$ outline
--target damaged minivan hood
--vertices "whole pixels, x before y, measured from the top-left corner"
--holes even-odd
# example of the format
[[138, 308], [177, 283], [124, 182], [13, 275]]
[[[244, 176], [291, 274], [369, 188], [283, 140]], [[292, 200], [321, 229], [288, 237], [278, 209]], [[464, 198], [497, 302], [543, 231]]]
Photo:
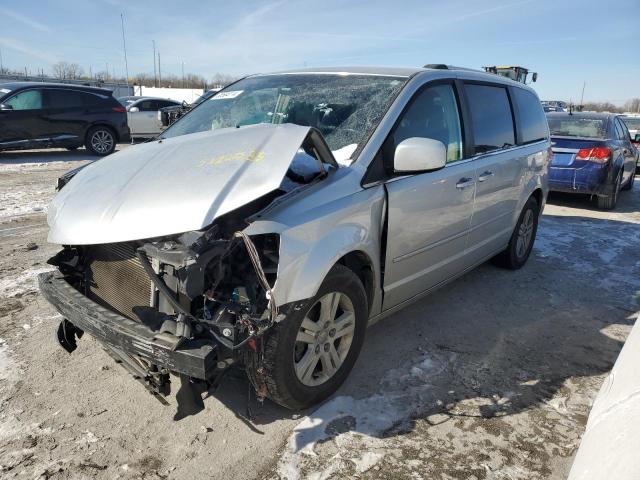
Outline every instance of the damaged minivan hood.
[[48, 215], [50, 229], [48, 240], [52, 243], [71, 245], [110, 243], [157, 237], [201, 229], [211, 224], [216, 218], [275, 190], [279, 187], [292, 161], [311, 128], [288, 124], [277, 125], [263, 124], [252, 126], [208, 131], [151, 142], [123, 150], [84, 168], [59, 192], [50, 205]]

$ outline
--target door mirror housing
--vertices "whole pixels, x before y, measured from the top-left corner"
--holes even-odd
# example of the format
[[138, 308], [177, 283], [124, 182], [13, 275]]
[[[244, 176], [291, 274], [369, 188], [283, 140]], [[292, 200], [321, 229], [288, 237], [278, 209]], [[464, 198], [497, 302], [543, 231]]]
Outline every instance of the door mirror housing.
[[140, 111], [139, 107], [134, 107], [136, 106], [129, 108], [129, 112], [132, 113], [138, 112]]
[[10, 105], [4, 104], [0, 104], [0, 110], [3, 111], [9, 111], [13, 110], [13, 107]]
[[532, 75], [532, 82], [536, 82], [538, 77], [537, 71], [536, 73], [535, 71]]
[[436, 170], [444, 167], [446, 163], [447, 154], [445, 145], [440, 141], [428, 138], [412, 137], [402, 141], [396, 146], [394, 157], [394, 171], [398, 173], [420, 172]]

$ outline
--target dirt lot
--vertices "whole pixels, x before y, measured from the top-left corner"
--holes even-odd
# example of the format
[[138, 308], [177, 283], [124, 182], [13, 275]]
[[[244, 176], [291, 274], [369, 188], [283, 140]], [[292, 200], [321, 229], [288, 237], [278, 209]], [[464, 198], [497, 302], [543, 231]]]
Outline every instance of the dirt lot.
[[[249, 478], [512, 479], [565, 479], [584, 428], [590, 405], [638, 313], [637, 297], [640, 287], [640, 188], [623, 193], [616, 213], [599, 212], [585, 197], [553, 196], [545, 212], [532, 256], [525, 268], [513, 273], [486, 264], [417, 304], [372, 327], [355, 370], [336, 396], [314, 411], [291, 413], [266, 401], [262, 406], [248, 399], [249, 386], [240, 371], [229, 376], [218, 391], [204, 400], [204, 410], [176, 421], [176, 400], [163, 407], [109, 357], [94, 340], [85, 336], [72, 356], [56, 345], [53, 334], [60, 318], [37, 292], [35, 278], [58, 247], [46, 243], [45, 211], [57, 175], [90, 159], [82, 149], [72, 153], [64, 151], [0, 153], [0, 475], [4, 478]], [[249, 404], [253, 421], [246, 419]]]

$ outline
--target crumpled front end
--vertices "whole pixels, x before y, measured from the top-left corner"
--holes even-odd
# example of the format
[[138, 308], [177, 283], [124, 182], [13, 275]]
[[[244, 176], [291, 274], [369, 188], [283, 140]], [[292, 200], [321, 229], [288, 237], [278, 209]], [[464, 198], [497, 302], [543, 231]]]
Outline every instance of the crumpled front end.
[[[85, 232], [75, 221], [69, 230], [63, 227], [72, 215], [64, 210], [79, 206], [78, 194], [99, 177], [94, 173], [83, 176], [82, 170], [60, 193], [67, 195], [58, 201], [51, 225], [53, 237], [67, 240], [63, 249], [48, 262], [59, 268], [56, 272], [41, 275], [39, 280], [42, 293], [65, 318], [58, 330], [59, 342], [69, 353], [76, 349], [78, 339], [85, 333], [94, 336], [114, 358], [155, 394], [168, 394], [170, 374], [177, 374], [215, 386], [228, 366], [242, 359], [246, 352], [256, 352], [260, 347], [260, 339], [274, 324], [284, 319], [292, 308], [300, 308], [300, 302], [278, 306], [272, 290], [277, 279], [279, 256], [279, 235], [272, 232], [249, 236], [244, 231], [268, 207], [293, 197], [304, 188], [321, 181], [335, 169], [335, 161], [317, 131], [307, 131], [289, 158], [287, 170], [276, 166], [277, 188], [271, 189], [272, 180], [265, 179], [261, 187], [243, 195], [244, 203], [239, 205], [238, 187], [247, 168], [238, 165], [226, 184], [218, 188], [229, 193], [229, 199], [219, 190], [208, 194], [216, 206], [210, 206], [208, 215], [213, 219], [206, 227], [130, 240], [130, 233], [109, 234], [103, 243], [93, 230]], [[107, 221], [104, 216], [85, 217], [85, 229], [96, 227], [98, 231], [118, 223], [117, 214]], [[109, 206], [103, 197], [97, 201], [101, 206], [89, 206], [79, 213], [116, 211], [129, 201], [115, 196], [118, 208]], [[153, 206], [150, 210], [155, 221], [176, 225], [174, 207], [163, 220]], [[166, 191], [185, 210], [195, 203]], [[141, 229], [158, 233], [168, 228], [146, 225]], [[224, 206], [228, 199], [236, 207], [228, 211]], [[144, 209], [140, 209], [139, 221], [146, 221]], [[91, 196], [84, 200], [91, 204]]]

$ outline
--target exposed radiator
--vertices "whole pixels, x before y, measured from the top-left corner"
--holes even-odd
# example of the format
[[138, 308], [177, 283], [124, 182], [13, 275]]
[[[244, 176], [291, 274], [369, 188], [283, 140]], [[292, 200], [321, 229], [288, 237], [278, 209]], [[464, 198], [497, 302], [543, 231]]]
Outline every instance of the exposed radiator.
[[86, 253], [86, 260], [88, 284], [87, 296], [94, 301], [133, 320], [140, 320], [134, 311], [134, 307], [149, 307], [151, 303], [153, 285], [135, 254], [134, 246], [126, 243], [117, 243], [115, 244], [94, 245], [87, 248]]

